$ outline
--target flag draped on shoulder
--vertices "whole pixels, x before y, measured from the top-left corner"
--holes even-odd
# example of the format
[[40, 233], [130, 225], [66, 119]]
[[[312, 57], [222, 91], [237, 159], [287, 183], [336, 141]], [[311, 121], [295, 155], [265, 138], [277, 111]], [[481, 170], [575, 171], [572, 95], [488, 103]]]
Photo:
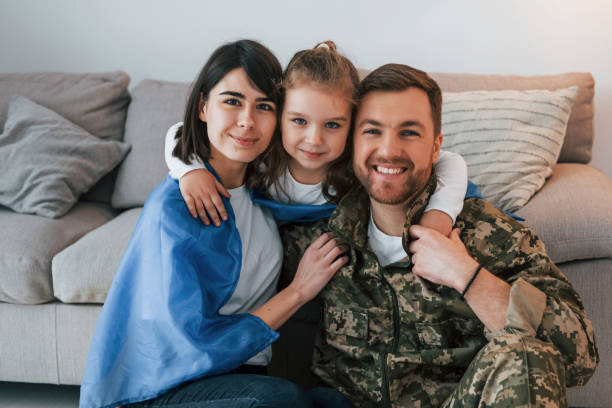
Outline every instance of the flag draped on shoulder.
[[207, 226], [190, 215], [180, 194], [178, 182], [168, 176], [148, 197], [132, 236], [111, 286], [94, 333], [81, 386], [80, 408], [112, 407], [153, 398], [188, 380], [231, 371], [264, 349], [277, 339], [278, 334], [257, 317], [249, 314], [220, 315], [219, 310], [231, 296], [237, 284], [242, 264], [242, 251], [240, 237], [229, 200], [223, 199], [229, 219], [219, 227]]
[[307, 204], [286, 204], [268, 199], [263, 193], [254, 190], [251, 195], [254, 202], [268, 209], [276, 220], [281, 223], [286, 222], [311, 222], [329, 218], [338, 205], [335, 204], [325, 204], [321, 205]]

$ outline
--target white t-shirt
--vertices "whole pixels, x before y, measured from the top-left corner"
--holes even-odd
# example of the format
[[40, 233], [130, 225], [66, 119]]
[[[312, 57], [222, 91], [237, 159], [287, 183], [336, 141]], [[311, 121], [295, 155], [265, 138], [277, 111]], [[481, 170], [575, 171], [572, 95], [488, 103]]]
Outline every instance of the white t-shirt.
[[[438, 162], [434, 165], [437, 176], [437, 187], [428, 204], [425, 211], [436, 210], [442, 211], [450, 216], [454, 223], [463, 206], [463, 202], [467, 189], [467, 166], [463, 158], [458, 154], [446, 151], [440, 151]], [[276, 186], [271, 187], [269, 193], [274, 200], [284, 203], [303, 204], [328, 204], [322, 192], [322, 182], [314, 185], [303, 184], [294, 179], [288, 169], [279, 179]], [[176, 143], [174, 137], [181, 123], [177, 123], [168, 130], [165, 142], [165, 158], [169, 171], [170, 176], [179, 180], [183, 175], [192, 170], [205, 168], [204, 164], [199, 157], [192, 156], [190, 165], [171, 155]], [[281, 185], [285, 193], [279, 188]]]
[[[283, 251], [282, 245], [275, 220], [269, 212], [252, 201], [248, 191], [244, 185], [237, 188], [228, 190], [231, 195], [230, 202], [235, 215], [236, 225], [240, 236], [242, 248], [242, 267], [237, 285], [232, 295], [225, 305], [219, 310], [220, 314], [227, 315], [252, 312], [268, 301], [275, 293], [282, 263]], [[271, 346], [264, 350], [247, 361], [247, 364], [258, 365], [268, 365], [272, 356]]]
[[268, 193], [273, 200], [286, 204], [305, 204], [318, 205], [329, 204], [323, 193], [322, 182], [312, 185], [300, 183], [293, 177], [288, 169], [279, 177], [278, 182], [271, 187]]
[[402, 237], [387, 235], [377, 227], [371, 213], [368, 229], [368, 243], [377, 257], [380, 263], [383, 267], [398, 261], [407, 256], [402, 244]]
[[[237, 188], [228, 190], [231, 195], [230, 202], [235, 215], [236, 225], [241, 239], [242, 255], [242, 267], [237, 285], [229, 300], [220, 308], [219, 313], [223, 315], [227, 315], [252, 312], [269, 300], [275, 293], [282, 263], [283, 251], [282, 245], [275, 220], [269, 212], [252, 201], [248, 191], [244, 185]], [[171, 126], [166, 136], [165, 151], [166, 161], [171, 168], [170, 176], [177, 179], [190, 170], [206, 167], [200, 159], [192, 160], [193, 165], [187, 165], [171, 154], [175, 144], [174, 137], [181, 123]], [[266, 365], [270, 362], [272, 355], [270, 346], [245, 362], [254, 365]]]

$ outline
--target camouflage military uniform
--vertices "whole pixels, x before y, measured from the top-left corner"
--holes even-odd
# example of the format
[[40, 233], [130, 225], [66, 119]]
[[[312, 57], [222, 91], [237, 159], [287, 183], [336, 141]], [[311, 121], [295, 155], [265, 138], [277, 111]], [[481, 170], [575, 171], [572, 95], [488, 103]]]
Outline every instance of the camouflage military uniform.
[[[599, 359], [590, 322], [587, 318], [580, 298], [565, 277], [547, 256], [543, 245], [531, 229], [505, 215], [482, 199], [467, 199], [457, 222], [461, 236], [470, 254], [489, 271], [512, 285], [505, 329], [496, 333], [489, 332], [458, 293], [454, 289], [429, 282], [411, 273], [410, 256], [383, 268], [367, 243], [370, 201], [364, 190], [360, 188], [348, 193], [328, 221], [285, 227], [281, 229], [286, 250], [284, 279], [290, 279], [306, 247], [322, 233], [330, 230], [350, 245], [350, 262], [338, 272], [320, 295], [324, 306], [323, 321], [317, 337], [314, 356], [314, 371], [323, 381], [347, 394], [358, 407], [490, 407], [566, 406], [565, 386], [583, 385], [594, 372]], [[433, 177], [409, 209], [405, 230], [420, 217], [435, 185]], [[407, 248], [409, 236], [404, 232], [404, 247]]]

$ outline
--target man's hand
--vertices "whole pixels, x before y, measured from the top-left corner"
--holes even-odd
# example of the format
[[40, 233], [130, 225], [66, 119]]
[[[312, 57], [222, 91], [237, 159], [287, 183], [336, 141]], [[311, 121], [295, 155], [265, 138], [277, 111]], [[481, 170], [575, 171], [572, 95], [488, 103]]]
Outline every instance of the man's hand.
[[[413, 273], [432, 282], [448, 286], [462, 293], [478, 266], [478, 262], [470, 256], [459, 236], [459, 229], [455, 229], [446, 237], [434, 230], [419, 225], [415, 225], [410, 228], [409, 233], [415, 240], [410, 243], [409, 250], [412, 254]], [[477, 316], [491, 332], [495, 332], [502, 329], [505, 324], [509, 301], [510, 285], [489, 272], [483, 267], [464, 298]]]
[[412, 255], [413, 273], [434, 283], [448, 286], [462, 292], [478, 266], [478, 262], [469, 255], [463, 243], [459, 237], [459, 229], [453, 229], [447, 238], [435, 230], [418, 225], [414, 225], [410, 227], [409, 233], [414, 240], [409, 245], [409, 251]]

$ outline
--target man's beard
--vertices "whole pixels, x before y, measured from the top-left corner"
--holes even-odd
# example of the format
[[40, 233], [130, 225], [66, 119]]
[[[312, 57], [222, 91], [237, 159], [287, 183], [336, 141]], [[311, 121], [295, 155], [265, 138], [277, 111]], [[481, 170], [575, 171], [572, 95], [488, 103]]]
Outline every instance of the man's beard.
[[[409, 174], [406, 182], [400, 184], [396, 182], [375, 182], [371, 180], [375, 170], [369, 165], [370, 159], [366, 162], [366, 175], [359, 171], [355, 171], [356, 176], [367, 192], [370, 197], [377, 202], [388, 205], [396, 205], [405, 203], [421, 190], [429, 178], [431, 167], [415, 170], [414, 163], [409, 159], [403, 158], [386, 161], [387, 164], [398, 164], [406, 168], [405, 172]], [[385, 163], [385, 161], [378, 161], [378, 163]], [[368, 171], [371, 167], [372, 171]]]

